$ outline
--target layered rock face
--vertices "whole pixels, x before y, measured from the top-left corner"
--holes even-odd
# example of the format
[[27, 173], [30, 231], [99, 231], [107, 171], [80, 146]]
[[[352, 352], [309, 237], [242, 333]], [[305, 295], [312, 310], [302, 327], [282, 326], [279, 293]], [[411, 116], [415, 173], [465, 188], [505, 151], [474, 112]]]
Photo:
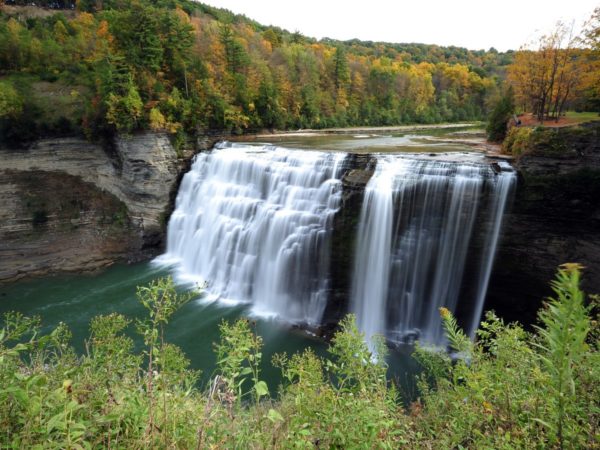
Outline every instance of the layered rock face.
[[177, 155], [165, 134], [145, 133], [117, 140], [112, 152], [106, 152], [102, 147], [77, 138], [69, 138], [38, 141], [26, 150], [0, 149], [0, 196], [3, 206], [0, 210], [0, 282], [17, 279], [27, 275], [37, 275], [68, 271], [90, 270], [107, 265], [119, 258], [140, 258], [160, 247], [164, 236], [164, 229], [180, 171]]
[[536, 312], [544, 298], [552, 294], [549, 283], [553, 278], [558, 265], [567, 262], [577, 262], [586, 265], [582, 285], [588, 293], [600, 293], [600, 121], [573, 129], [549, 130], [535, 145], [531, 153], [521, 156], [515, 164], [520, 176], [512, 208], [505, 218], [503, 234], [488, 292], [487, 308], [496, 309], [504, 318], [530, 323], [534, 322]]
[[374, 156], [367, 154], [349, 154], [343, 163], [342, 172], [342, 197], [339, 211], [334, 218], [332, 238], [332, 246], [330, 263], [331, 289], [330, 300], [323, 315], [326, 322], [324, 329], [329, 332], [348, 311], [348, 304], [352, 283], [351, 279], [356, 248], [356, 240], [365, 187], [373, 175], [377, 161]]

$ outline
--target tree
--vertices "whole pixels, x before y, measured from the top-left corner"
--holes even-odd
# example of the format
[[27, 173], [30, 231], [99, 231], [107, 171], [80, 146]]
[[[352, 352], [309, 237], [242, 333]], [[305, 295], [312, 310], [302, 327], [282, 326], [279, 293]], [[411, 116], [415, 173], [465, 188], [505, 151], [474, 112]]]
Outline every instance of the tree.
[[507, 130], [507, 125], [510, 118], [514, 111], [514, 96], [512, 87], [509, 87], [503, 96], [498, 99], [490, 116], [488, 124], [486, 128], [488, 139], [493, 142], [502, 142], [506, 136]]
[[160, 39], [161, 31], [157, 10], [153, 7], [145, 6], [140, 3], [133, 3], [130, 9], [118, 12], [113, 20], [109, 21], [111, 34], [115, 37], [115, 43], [126, 58], [127, 62], [137, 68], [155, 72], [161, 69], [164, 50]]
[[120, 132], [128, 133], [138, 127], [143, 111], [143, 104], [135, 85], [130, 78], [124, 95], [117, 95], [113, 93], [109, 93], [106, 103], [107, 110], [106, 115], [107, 122], [115, 127]]
[[23, 108], [22, 100], [17, 92], [10, 83], [0, 81], [0, 119], [19, 116], [18, 115], [22, 112]]
[[600, 7], [597, 7], [592, 14], [590, 18], [586, 23], [583, 34], [583, 42], [595, 51], [600, 53]]
[[515, 90], [516, 97], [526, 109], [530, 109], [541, 122], [549, 118], [554, 118], [558, 120], [568, 100], [575, 90], [580, 80], [580, 75], [577, 64], [577, 52], [575, 48], [576, 40], [572, 33], [572, 29], [559, 22], [556, 27], [550, 34], [542, 36], [535, 44], [538, 48], [524, 47], [516, 54], [514, 63], [509, 67], [508, 77]]

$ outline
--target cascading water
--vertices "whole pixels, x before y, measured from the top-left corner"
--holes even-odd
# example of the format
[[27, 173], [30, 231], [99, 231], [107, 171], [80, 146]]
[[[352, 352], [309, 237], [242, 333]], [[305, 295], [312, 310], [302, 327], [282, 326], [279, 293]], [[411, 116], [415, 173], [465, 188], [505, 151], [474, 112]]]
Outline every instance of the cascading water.
[[264, 315], [276, 315], [286, 320], [316, 324], [320, 322], [327, 300], [332, 219], [339, 206], [341, 194], [340, 181], [336, 179], [337, 169], [346, 154], [282, 149], [278, 147], [225, 144], [211, 152], [198, 155], [190, 171], [183, 179], [168, 228], [167, 252], [159, 261], [177, 264], [178, 277], [183, 280], [208, 282], [207, 290], [216, 300], [253, 303], [253, 312]]
[[[167, 252], [159, 261], [176, 265], [178, 278], [183, 281], [208, 281], [208, 295], [222, 301], [250, 303], [256, 314], [279, 316], [285, 320], [316, 325], [321, 323], [330, 292], [330, 256], [334, 216], [340, 207], [342, 190], [340, 178], [346, 154], [285, 149], [280, 147], [223, 144], [211, 152], [198, 155], [190, 171], [183, 179], [177, 199], [176, 208], [169, 222]], [[366, 186], [357, 235], [349, 310], [356, 315], [359, 328], [369, 337], [379, 333], [396, 342], [417, 339], [438, 345], [444, 342], [438, 309], [443, 306], [454, 312], [462, 308], [462, 321], [473, 336], [481, 315], [499, 236], [503, 214], [515, 175], [508, 164], [494, 167], [480, 157], [460, 162], [397, 154], [378, 155], [375, 172]]]
[[[351, 298], [351, 311], [356, 314], [359, 328], [370, 338], [375, 334], [383, 334], [390, 340], [403, 341], [418, 338], [422, 341], [438, 344], [443, 342], [443, 335], [438, 309], [443, 306], [455, 312], [460, 295], [467, 258], [478, 257], [479, 273], [475, 275], [477, 286], [469, 323], [471, 334], [476, 328], [481, 314], [499, 235], [501, 222], [510, 189], [515, 179], [514, 173], [506, 167], [497, 174], [489, 164], [481, 164], [429, 161], [396, 155], [379, 157], [375, 173], [367, 185], [360, 221]], [[469, 247], [477, 234], [485, 236], [477, 256]]]

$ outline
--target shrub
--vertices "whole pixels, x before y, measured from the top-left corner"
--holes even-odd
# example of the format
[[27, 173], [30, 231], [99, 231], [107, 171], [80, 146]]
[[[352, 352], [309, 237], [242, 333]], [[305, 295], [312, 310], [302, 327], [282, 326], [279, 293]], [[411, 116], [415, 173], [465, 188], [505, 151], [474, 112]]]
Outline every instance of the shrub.
[[502, 145], [503, 152], [517, 156], [526, 153], [530, 150], [532, 132], [533, 134], [533, 129], [526, 127], [512, 127], [509, 131]]
[[352, 315], [343, 320], [330, 346], [330, 357], [319, 357], [310, 349], [292, 356], [276, 355], [272, 362], [281, 369], [283, 382], [277, 399], [271, 398], [259, 370], [262, 354], [262, 341], [246, 319], [221, 325], [221, 341], [215, 346], [219, 368], [204, 390], [197, 385], [197, 373], [188, 369], [189, 362], [179, 348], [163, 341], [164, 326], [189, 296], [178, 296], [170, 279], [158, 280], [138, 290], [139, 299], [148, 311], [148, 317], [136, 323], [145, 345], [139, 352], [127, 332], [132, 321], [117, 313], [93, 318], [85, 355], [77, 356], [68, 344], [71, 335], [63, 323], [49, 334], [41, 334], [41, 319], [6, 313], [0, 339], [0, 446], [8, 448], [361, 448], [597, 448], [599, 423], [600, 371], [597, 321], [590, 321], [590, 310], [579, 287], [580, 267], [570, 263], [561, 267], [553, 284], [555, 295], [540, 313], [540, 324], [536, 334], [528, 334], [519, 324], [507, 324], [490, 312], [482, 323], [475, 342], [470, 341], [447, 309], [440, 310], [449, 345], [455, 353], [453, 361], [446, 353], [417, 347], [414, 353], [425, 369], [419, 383], [420, 396], [405, 414], [393, 386], [386, 378], [385, 351], [380, 339], [371, 352]]

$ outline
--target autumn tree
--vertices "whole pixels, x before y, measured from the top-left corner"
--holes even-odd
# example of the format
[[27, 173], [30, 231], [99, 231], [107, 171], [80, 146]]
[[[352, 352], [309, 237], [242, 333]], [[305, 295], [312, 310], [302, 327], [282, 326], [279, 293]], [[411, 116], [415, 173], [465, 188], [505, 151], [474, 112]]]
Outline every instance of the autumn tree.
[[585, 28], [583, 34], [583, 39], [584, 43], [588, 45], [591, 49], [597, 52], [600, 52], [600, 7], [597, 7], [592, 14], [590, 18], [586, 23]]
[[578, 66], [578, 51], [575, 46], [576, 40], [571, 28], [559, 22], [554, 30], [549, 34], [543, 36], [536, 42], [519, 50], [516, 55], [514, 63], [509, 67], [508, 77], [515, 90], [517, 101], [526, 109], [531, 110], [540, 122], [550, 118], [558, 120], [568, 100], [576, 89], [580, 81], [580, 74]]
[[581, 80], [581, 91], [584, 107], [596, 111], [600, 113], [600, 6], [594, 10], [591, 17], [586, 23], [581, 40], [584, 47], [582, 51], [582, 60], [583, 66], [580, 72]]

